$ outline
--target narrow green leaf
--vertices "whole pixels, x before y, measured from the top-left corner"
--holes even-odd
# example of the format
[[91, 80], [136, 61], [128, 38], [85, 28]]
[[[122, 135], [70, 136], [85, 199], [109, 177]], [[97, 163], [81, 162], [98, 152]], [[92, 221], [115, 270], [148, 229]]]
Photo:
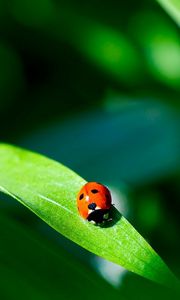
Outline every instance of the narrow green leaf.
[[0, 190], [5, 193], [10, 195], [26, 206], [56, 230], [71, 240], [88, 250], [106, 259], [116, 263], [131, 271], [151, 280], [170, 286], [176, 285], [176, 279], [162, 260], [150, 246], [123, 216], [114, 208], [112, 212], [113, 222], [104, 227], [95, 226], [82, 219], [77, 212], [76, 201], [76, 196], [85, 181], [75, 173], [64, 166], [54, 161], [37, 154], [10, 145], [0, 144]]
[[180, 1], [178, 0], [157, 0], [160, 4], [174, 20], [180, 27]]

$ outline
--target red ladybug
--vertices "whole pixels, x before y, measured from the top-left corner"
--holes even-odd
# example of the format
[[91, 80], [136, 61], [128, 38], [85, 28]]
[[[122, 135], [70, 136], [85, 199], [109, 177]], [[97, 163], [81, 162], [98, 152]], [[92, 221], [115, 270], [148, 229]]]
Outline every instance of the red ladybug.
[[77, 198], [77, 206], [80, 214], [83, 218], [96, 223], [101, 223], [104, 221], [109, 219], [109, 209], [110, 211], [112, 201], [110, 192], [107, 187], [99, 183], [95, 182], [89, 182], [83, 186], [79, 192]]

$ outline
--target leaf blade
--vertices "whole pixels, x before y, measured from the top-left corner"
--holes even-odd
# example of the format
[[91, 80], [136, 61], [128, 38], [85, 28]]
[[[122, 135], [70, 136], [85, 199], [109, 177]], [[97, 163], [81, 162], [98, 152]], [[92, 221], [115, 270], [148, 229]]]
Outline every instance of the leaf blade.
[[178, 25], [180, 26], [180, 2], [177, 0], [157, 0], [159, 3], [164, 9], [174, 20], [177, 24]]
[[173, 285], [176, 280], [174, 276], [162, 260], [150, 246], [125, 218], [114, 208], [113, 213], [114, 224], [105, 228], [95, 226], [80, 218], [76, 206], [76, 196], [81, 187], [86, 181], [75, 173], [64, 166], [52, 160], [31, 152], [10, 145], [0, 144], [0, 165], [1, 169], [0, 176], [0, 190], [8, 194], [20, 202], [27, 207], [57, 231], [89, 251], [118, 264], [133, 272], [151, 280], [167, 285]]

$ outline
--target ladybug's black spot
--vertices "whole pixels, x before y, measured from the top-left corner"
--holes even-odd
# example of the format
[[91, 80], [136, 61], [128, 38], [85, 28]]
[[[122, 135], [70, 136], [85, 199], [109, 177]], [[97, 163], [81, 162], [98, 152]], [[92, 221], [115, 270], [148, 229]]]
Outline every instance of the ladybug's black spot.
[[92, 210], [95, 210], [96, 206], [96, 203], [92, 203], [88, 205], [88, 208]]
[[98, 193], [98, 190], [97, 189], [93, 189], [90, 191], [94, 194]]
[[82, 200], [84, 196], [83, 192], [79, 197], [79, 200]]

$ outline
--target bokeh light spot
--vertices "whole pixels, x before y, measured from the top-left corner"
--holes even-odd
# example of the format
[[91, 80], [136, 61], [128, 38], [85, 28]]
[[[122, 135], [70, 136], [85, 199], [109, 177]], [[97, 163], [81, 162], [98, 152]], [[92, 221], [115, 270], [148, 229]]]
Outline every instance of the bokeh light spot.
[[180, 49], [179, 36], [174, 26], [158, 13], [150, 12], [142, 12], [137, 15], [133, 22], [133, 27], [134, 33], [139, 40], [143, 50], [148, 69], [152, 74], [155, 78], [175, 88], [180, 88]]
[[[99, 24], [95, 24], [91, 23], [86, 29], [82, 38], [81, 46], [84, 51], [89, 57], [92, 60], [98, 65], [111, 74], [122, 80], [123, 79], [127, 81], [136, 80], [138, 79], [140, 67], [139, 57], [133, 46], [128, 39], [124, 37], [121, 33], [106, 27], [100, 26]], [[133, 76], [136, 74], [136, 77]]]

